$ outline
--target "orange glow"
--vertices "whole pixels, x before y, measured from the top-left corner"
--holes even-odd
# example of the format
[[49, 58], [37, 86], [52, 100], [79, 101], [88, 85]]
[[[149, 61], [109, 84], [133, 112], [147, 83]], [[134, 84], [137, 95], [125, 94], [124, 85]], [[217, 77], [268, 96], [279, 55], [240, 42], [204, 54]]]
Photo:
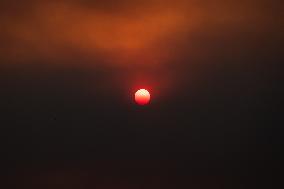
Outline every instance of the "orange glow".
[[137, 104], [141, 105], [145, 105], [149, 103], [150, 101], [150, 94], [147, 90], [143, 89], [138, 90], [135, 94], [135, 100]]
[[[90, 57], [98, 58], [92, 55], [98, 55], [108, 60], [114, 64], [133, 64], [133, 59], [137, 61], [137, 56], [142, 57], [153, 57], [152, 59], [156, 60], [165, 53], [165, 45], [160, 43], [165, 41], [169, 42], [171, 38], [187, 28], [186, 23], [188, 19], [186, 16], [187, 12], [180, 4], [174, 4], [160, 3], [162, 0], [154, 0], [149, 3], [139, 3], [135, 1], [129, 4], [126, 9], [112, 9], [97, 7], [87, 6], [83, 3], [75, 1], [44, 1], [34, 4], [31, 13], [24, 17], [19, 17], [5, 16], [4, 29], [0, 31], [0, 34], [6, 38], [13, 40], [13, 46], [4, 48], [6, 52], [1, 54], [6, 54], [7, 58], [14, 60], [32, 59], [36, 56], [46, 58], [63, 58], [68, 54], [70, 49], [76, 49], [75, 52], [79, 52]], [[33, 27], [38, 23], [38, 27]], [[2, 25], [2, 16], [0, 22]], [[104, 63], [109, 61], [103, 61]]]

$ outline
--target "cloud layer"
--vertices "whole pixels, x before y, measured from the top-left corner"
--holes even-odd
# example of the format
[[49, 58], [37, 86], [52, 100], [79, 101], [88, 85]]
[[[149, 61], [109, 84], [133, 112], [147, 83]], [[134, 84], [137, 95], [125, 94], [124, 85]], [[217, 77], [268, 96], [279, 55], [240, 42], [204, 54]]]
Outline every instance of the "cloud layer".
[[265, 3], [256, 4], [252, 1], [243, 1], [236, 3], [232, 1], [205, 2], [180, 0], [176, 1], [164, 1], [158, 0], [142, 1], [138, 0], [132, 1], [125, 0], [117, 1], [46, 1], [29, 1], [21, 2], [5, 1], [1, 3], [1, 25], [0, 38], [2, 42], [0, 46], [2, 59], [10, 61], [27, 62], [42, 59], [60, 61], [72, 59], [74, 55], [95, 59], [99, 58], [103, 60], [98, 62], [108, 63], [113, 65], [146, 64], [158, 64], [179, 56], [176, 51], [186, 51], [183, 44], [193, 43], [196, 35], [208, 36], [217, 33], [225, 36], [228, 29], [250, 31], [265, 30], [271, 18], [265, 17], [270, 10], [265, 8]]

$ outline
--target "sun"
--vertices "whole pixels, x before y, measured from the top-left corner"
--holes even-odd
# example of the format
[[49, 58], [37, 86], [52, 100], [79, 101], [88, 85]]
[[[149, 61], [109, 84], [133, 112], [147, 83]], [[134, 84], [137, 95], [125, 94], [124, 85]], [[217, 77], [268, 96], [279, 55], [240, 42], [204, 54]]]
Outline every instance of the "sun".
[[138, 90], [135, 94], [135, 100], [138, 105], [145, 105], [149, 104], [151, 97], [150, 92], [145, 89], [142, 89]]

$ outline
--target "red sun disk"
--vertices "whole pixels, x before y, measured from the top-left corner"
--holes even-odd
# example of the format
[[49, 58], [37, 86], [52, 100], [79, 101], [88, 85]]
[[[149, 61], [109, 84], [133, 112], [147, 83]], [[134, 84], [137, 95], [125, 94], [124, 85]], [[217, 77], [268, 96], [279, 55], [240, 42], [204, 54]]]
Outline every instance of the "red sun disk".
[[138, 90], [135, 94], [135, 100], [137, 104], [141, 105], [145, 105], [149, 103], [150, 101], [150, 94], [147, 90], [143, 89]]

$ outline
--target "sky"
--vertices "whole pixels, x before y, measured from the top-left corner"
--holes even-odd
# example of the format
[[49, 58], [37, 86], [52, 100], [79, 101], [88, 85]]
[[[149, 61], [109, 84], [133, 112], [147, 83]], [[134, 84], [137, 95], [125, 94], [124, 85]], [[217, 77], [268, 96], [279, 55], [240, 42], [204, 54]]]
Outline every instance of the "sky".
[[[0, 125], [1, 171], [7, 183], [14, 183], [31, 188], [207, 188], [252, 188], [271, 183], [275, 153], [273, 149], [283, 143], [280, 134], [278, 106], [282, 95], [280, 79], [281, 75], [277, 65], [282, 64], [280, 40], [284, 37], [280, 25], [281, 7], [277, 1], [259, 0], [224, 0], [208, 1], [186, 0], [64, 0], [56, 1], [50, 0], [2, 1], [0, 3], [0, 103], [1, 121]], [[143, 108], [134, 103], [134, 93], [141, 88], [147, 88], [151, 94], [151, 103]]]

